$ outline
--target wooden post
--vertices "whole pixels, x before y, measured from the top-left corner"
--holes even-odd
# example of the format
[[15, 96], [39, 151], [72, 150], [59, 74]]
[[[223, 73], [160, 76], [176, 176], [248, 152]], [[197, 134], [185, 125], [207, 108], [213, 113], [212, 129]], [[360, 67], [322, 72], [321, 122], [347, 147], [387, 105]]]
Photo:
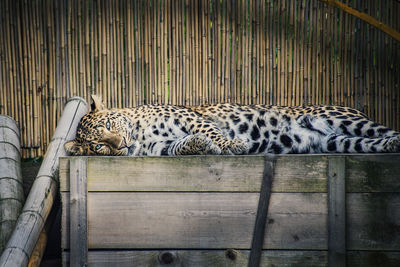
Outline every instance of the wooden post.
[[0, 115], [0, 254], [1, 254], [8, 240], [11, 235], [24, 202], [23, 185], [20, 162], [20, 149], [19, 130], [15, 122], [11, 117]]
[[87, 158], [83, 157], [77, 157], [70, 160], [70, 214], [72, 219], [70, 221], [70, 240], [71, 244], [70, 265], [73, 267], [87, 266], [87, 251], [88, 247], [87, 242], [87, 201], [86, 203], [87, 195]]
[[346, 238], [345, 234], [346, 220], [346, 202], [345, 197], [346, 193], [345, 188], [345, 157], [341, 156], [333, 156], [329, 157], [328, 170], [328, 260], [329, 266], [346, 266]]
[[59, 165], [59, 156], [66, 156], [66, 152], [63, 146], [66, 141], [74, 138], [77, 126], [81, 117], [87, 112], [88, 106], [84, 99], [78, 97], [74, 97], [69, 100], [65, 106], [57, 127], [47, 151], [40, 169], [33, 185], [22, 212], [18, 219], [15, 229], [0, 259], [0, 266], [26, 266], [33, 249], [36, 244], [42, 229], [52, 206], [54, 198], [57, 197], [58, 177], [55, 175]]

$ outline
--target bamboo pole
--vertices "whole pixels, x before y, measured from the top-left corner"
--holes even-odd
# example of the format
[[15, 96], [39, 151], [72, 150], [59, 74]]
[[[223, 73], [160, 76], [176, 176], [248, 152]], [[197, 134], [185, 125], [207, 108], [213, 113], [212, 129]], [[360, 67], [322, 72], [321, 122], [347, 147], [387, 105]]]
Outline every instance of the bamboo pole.
[[219, 57], [219, 79], [221, 93], [221, 97], [219, 101], [220, 102], [226, 102], [227, 100], [227, 86], [225, 82], [225, 71], [227, 63], [226, 57], [227, 43], [227, 21], [227, 12], [226, 1], [221, 2], [221, 9], [219, 17], [219, 21], [220, 25], [219, 31], [222, 33], [217, 35], [221, 38], [219, 48], [220, 48]]
[[202, 92], [203, 82], [201, 78], [201, 28], [200, 23], [201, 19], [201, 15], [199, 7], [202, 3], [202, 1], [196, 1], [195, 4], [195, 33], [194, 31], [195, 37], [195, 70], [194, 68], [195, 74], [195, 85], [197, 89], [197, 91], [194, 103], [197, 105], [201, 103], [203, 97]]
[[348, 13], [370, 24], [380, 30], [384, 32], [393, 38], [398, 41], [400, 41], [400, 33], [395, 30], [382, 22], [372, 17], [353, 8], [339, 1], [335, 0], [318, 0], [320, 1], [328, 4], [332, 6], [340, 9], [347, 13]]
[[183, 5], [184, 7], [184, 1], [180, 0], [182, 1], [176, 1], [177, 8], [176, 9], [177, 27], [176, 31], [177, 35], [177, 44], [176, 42], [178, 60], [177, 61], [177, 104], [184, 104], [184, 96], [185, 94], [183, 84], [183, 67], [184, 69], [183, 60], [183, 55], [184, 43], [183, 36], [184, 32], [183, 27], [183, 18], [182, 18], [184, 10]]
[[90, 6], [90, 2], [86, 1], [84, 3], [85, 8], [84, 9], [84, 27], [82, 27], [84, 30], [83, 38], [85, 38], [80, 42], [84, 43], [84, 58], [81, 59], [85, 62], [84, 66], [86, 67], [81, 69], [85, 72], [83, 74], [85, 82], [84, 85], [84, 89], [82, 97], [86, 100], [91, 93], [92, 87], [91, 75], [90, 64], [91, 49], [90, 44], [90, 27], [89, 27], [91, 15], [89, 12]]
[[166, 0], [165, 3], [165, 15], [163, 29], [163, 35], [162, 33], [164, 43], [163, 48], [163, 65], [164, 63], [163, 69], [164, 73], [163, 74], [163, 86], [165, 89], [164, 102], [165, 104], [170, 103], [171, 86], [170, 79], [169, 71], [170, 69], [170, 55], [168, 58], [168, 52], [167, 47], [170, 43], [170, 37], [168, 29], [168, 25], [170, 25], [171, 4], [170, 0]]
[[15, 121], [10, 117], [4, 115], [0, 115], [0, 169], [2, 170], [0, 176], [0, 254], [2, 253], [11, 235], [23, 206], [24, 202], [23, 183], [20, 164], [21, 162], [21, 154], [19, 137], [19, 130]]
[[60, 156], [65, 156], [66, 153], [63, 147], [65, 141], [70, 140], [74, 138], [77, 126], [80, 119], [87, 111], [87, 103], [82, 98], [76, 97], [70, 99], [65, 106], [63, 114], [59, 121], [58, 126], [53, 136], [53, 139], [49, 146], [40, 169], [31, 189], [30, 193], [19, 217], [15, 229], [6, 246], [0, 259], [0, 266], [26, 266], [33, 249], [36, 244], [43, 226], [52, 207], [53, 201], [57, 194], [58, 180], [56, 173], [59, 162], [58, 160]]

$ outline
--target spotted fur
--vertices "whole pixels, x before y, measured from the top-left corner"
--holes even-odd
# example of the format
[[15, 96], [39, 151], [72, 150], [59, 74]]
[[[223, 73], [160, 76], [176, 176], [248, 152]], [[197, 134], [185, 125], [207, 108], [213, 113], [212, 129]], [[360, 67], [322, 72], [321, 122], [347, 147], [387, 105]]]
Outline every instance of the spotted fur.
[[331, 106], [284, 107], [257, 105], [247, 106], [235, 104], [224, 104], [190, 107], [163, 105], [146, 105], [135, 108], [115, 109], [107, 109], [98, 97], [93, 96], [94, 103], [90, 112], [81, 119], [75, 139], [66, 143], [65, 147], [68, 152], [74, 155], [128, 155], [132, 156], [159, 155], [223, 154], [261, 154], [272, 153], [277, 154], [300, 153], [363, 153], [386, 152], [400, 152], [400, 134], [392, 130], [372, 121], [365, 115], [357, 110], [345, 107]]

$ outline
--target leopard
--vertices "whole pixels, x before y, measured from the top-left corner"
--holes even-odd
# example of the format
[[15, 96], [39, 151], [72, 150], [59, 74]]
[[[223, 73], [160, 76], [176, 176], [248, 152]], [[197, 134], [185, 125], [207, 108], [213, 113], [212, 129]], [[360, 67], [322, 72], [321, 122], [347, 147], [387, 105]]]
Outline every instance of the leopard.
[[135, 156], [218, 155], [284, 154], [353, 153], [393, 153], [400, 152], [400, 133], [369, 119], [364, 113], [349, 107], [328, 105], [288, 106], [260, 105], [246, 105], [231, 103], [225, 103], [191, 106], [153, 104], [143, 105], [131, 108], [107, 108], [99, 96], [92, 95], [92, 102], [90, 111], [82, 117], [78, 125], [75, 138], [65, 143], [65, 149], [70, 155]]

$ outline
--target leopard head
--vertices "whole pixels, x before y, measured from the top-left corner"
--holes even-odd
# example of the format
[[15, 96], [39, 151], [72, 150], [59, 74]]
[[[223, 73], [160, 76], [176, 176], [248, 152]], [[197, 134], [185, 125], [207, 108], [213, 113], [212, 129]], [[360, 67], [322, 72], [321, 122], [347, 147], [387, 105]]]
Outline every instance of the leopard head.
[[87, 115], [83, 116], [78, 125], [76, 136], [74, 140], [66, 142], [64, 146], [67, 152], [72, 155], [108, 155], [125, 156], [133, 154], [137, 144], [136, 140], [133, 134], [133, 126], [128, 116], [116, 109], [107, 109], [98, 96], [92, 95], [93, 104], [91, 106], [91, 110]]

